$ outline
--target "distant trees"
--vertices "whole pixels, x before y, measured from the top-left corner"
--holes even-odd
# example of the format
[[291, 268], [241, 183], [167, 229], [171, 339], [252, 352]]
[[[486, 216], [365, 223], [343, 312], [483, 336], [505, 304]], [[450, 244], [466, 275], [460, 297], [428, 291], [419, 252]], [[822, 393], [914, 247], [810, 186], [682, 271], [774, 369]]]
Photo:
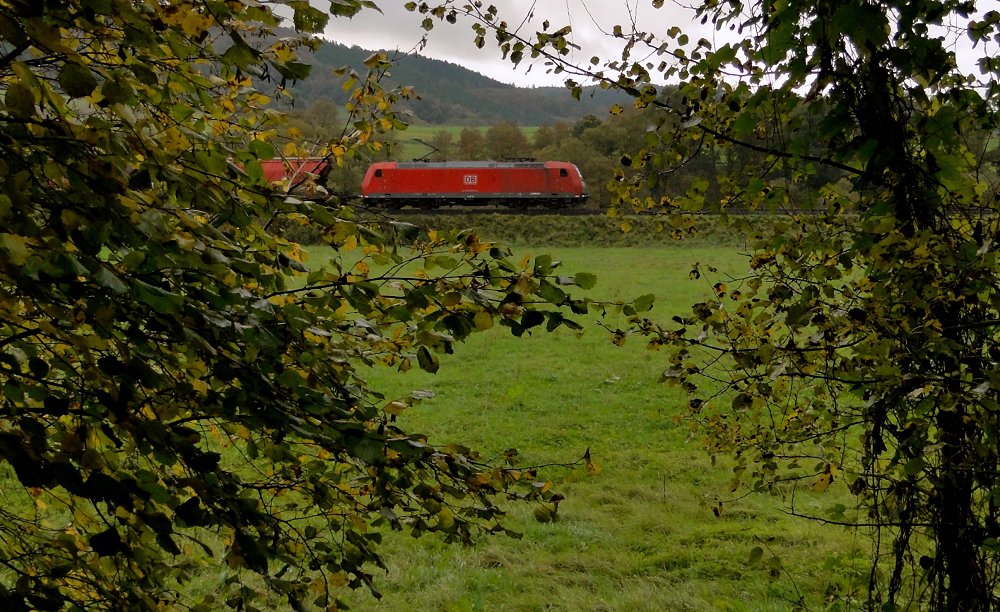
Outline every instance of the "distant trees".
[[517, 158], [526, 158], [531, 157], [531, 147], [527, 138], [518, 126], [509, 122], [498, 122], [489, 127], [486, 131], [484, 138], [484, 144], [487, 155], [490, 159], [499, 160]]
[[570, 136], [570, 126], [563, 122], [558, 122], [553, 125], [546, 124], [538, 127], [532, 139], [532, 146], [537, 150], [541, 150], [551, 146], [557, 145]]
[[295, 139], [322, 147], [344, 136], [345, 120], [343, 109], [330, 100], [324, 99], [318, 99], [307, 105], [294, 107], [288, 110], [280, 128], [282, 133]]
[[456, 153], [460, 159], [471, 160], [484, 159], [486, 156], [485, 139], [480, 130], [469, 127], [461, 129], [458, 140]]
[[456, 144], [451, 133], [445, 130], [438, 130], [429, 143], [433, 150], [429, 159], [436, 161], [445, 161], [454, 159], [456, 148]]

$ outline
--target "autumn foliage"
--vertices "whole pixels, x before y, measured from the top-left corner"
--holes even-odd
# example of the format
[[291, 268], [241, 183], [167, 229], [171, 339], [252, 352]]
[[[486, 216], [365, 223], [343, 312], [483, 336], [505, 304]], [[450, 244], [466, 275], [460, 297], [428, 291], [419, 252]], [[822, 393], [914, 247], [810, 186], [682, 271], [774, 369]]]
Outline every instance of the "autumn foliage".
[[[558, 499], [529, 469], [487, 465], [469, 448], [438, 448], [396, 426], [395, 417], [423, 396], [384, 398], [366, 385], [360, 367], [439, 368], [438, 356], [472, 332], [503, 325], [518, 333], [543, 324], [550, 329], [568, 322], [538, 291], [550, 286], [551, 263], [522, 267], [472, 235], [436, 235], [405, 224], [362, 218], [337, 203], [288, 198], [264, 179], [260, 162], [284, 152], [270, 142], [277, 116], [268, 104], [310, 69], [297, 55], [332, 16], [303, 2], [288, 3], [298, 38], [271, 36], [279, 20], [268, 6], [253, 2], [82, 0], [57, 5], [14, 1], [0, 3], [0, 330], [0, 470], [5, 481], [0, 523], [0, 603], [6, 609], [102, 608], [119, 610], [178, 605], [197, 609], [332, 606], [340, 588], [371, 585], [371, 571], [380, 564], [378, 525], [467, 542], [477, 530], [504, 532], [497, 497], [535, 500], [553, 513]], [[399, 126], [391, 106], [409, 90], [384, 90], [379, 84], [386, 58], [375, 55], [356, 72], [348, 68], [350, 130], [314, 152], [335, 164], [378, 151], [383, 133]], [[276, 222], [314, 224], [327, 243], [344, 254], [329, 269], [311, 268], [298, 248], [275, 233]], [[189, 593], [185, 585], [208, 566], [227, 567], [209, 593]], [[336, 18], [373, 6], [368, 1], [336, 1], [329, 9]]]

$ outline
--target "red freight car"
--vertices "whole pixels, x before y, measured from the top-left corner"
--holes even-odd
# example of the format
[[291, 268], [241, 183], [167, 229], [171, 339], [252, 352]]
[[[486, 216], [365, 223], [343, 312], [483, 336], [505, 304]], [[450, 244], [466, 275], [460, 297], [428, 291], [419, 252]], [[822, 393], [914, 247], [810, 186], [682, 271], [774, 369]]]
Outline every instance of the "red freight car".
[[264, 177], [268, 182], [276, 184], [287, 179], [288, 183], [284, 187], [299, 198], [308, 199], [325, 199], [328, 195], [323, 185], [331, 168], [331, 163], [328, 158], [318, 157], [291, 158], [264, 160], [260, 162]]
[[270, 182], [278, 182], [288, 177], [294, 182], [305, 178], [305, 173], [316, 175], [322, 175], [330, 168], [330, 162], [327, 158], [317, 157], [309, 157], [307, 158], [294, 158], [261, 160], [260, 163], [265, 179]]
[[370, 166], [362, 182], [361, 193], [364, 202], [396, 208], [404, 206], [429, 207], [472, 204], [479, 205], [534, 206], [563, 207], [584, 201], [587, 197], [582, 176], [574, 164], [554, 161], [532, 162], [453, 161], [449, 162], [380, 162]]

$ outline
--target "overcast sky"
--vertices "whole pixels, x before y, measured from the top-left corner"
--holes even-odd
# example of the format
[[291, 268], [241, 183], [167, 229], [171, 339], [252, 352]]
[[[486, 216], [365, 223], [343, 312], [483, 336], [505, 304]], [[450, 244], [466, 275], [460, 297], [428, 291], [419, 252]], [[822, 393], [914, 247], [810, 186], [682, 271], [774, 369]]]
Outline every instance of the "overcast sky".
[[[493, 0], [510, 26], [529, 36], [542, 28], [542, 22], [548, 19], [550, 32], [568, 25], [572, 27], [572, 41], [582, 48], [573, 52], [572, 59], [585, 66], [594, 55], [606, 60], [619, 58], [624, 40], [611, 38], [610, 33], [616, 24], [629, 33], [634, 23], [639, 30], [661, 35], [672, 26], [679, 26], [693, 41], [705, 36], [716, 46], [723, 43], [711, 27], [696, 22], [686, 0], [665, 0], [659, 10], [653, 7], [653, 0]], [[562, 84], [566, 75], [547, 74], [547, 67], [541, 62], [531, 65], [528, 58], [515, 70], [509, 61], [502, 60], [494, 39], [488, 38], [486, 47], [481, 50], [474, 47], [471, 21], [460, 19], [455, 25], [435, 20], [436, 26], [428, 35], [428, 44], [419, 52], [424, 56], [456, 63], [501, 81], [521, 86]], [[384, 49], [408, 52], [416, 47], [425, 33], [420, 26], [423, 15], [406, 11], [403, 7], [407, 0], [376, 0], [383, 13], [366, 9], [352, 19], [332, 19], [324, 35], [332, 41], [373, 50]], [[996, 44], [972, 50], [970, 41], [961, 27], [956, 31], [948, 32], [941, 28], [932, 30], [937, 35], [947, 36], [953, 42], [962, 68], [975, 72], [975, 59], [997, 51]], [[433, 0], [424, 0], [432, 6], [437, 3]]]
[[[615, 24], [630, 32], [634, 21], [642, 31], [662, 32], [674, 24], [688, 31], [692, 25], [692, 12], [669, 0], [659, 9], [654, 9], [650, 0], [494, 0], [504, 18], [512, 28], [525, 21], [520, 31], [530, 34], [542, 28], [542, 21], [549, 20], [551, 32], [569, 24], [573, 29], [573, 41], [582, 48], [574, 53], [574, 58], [585, 64], [594, 55], [606, 59], [620, 55], [622, 41], [608, 36]], [[454, 25], [439, 21], [428, 36], [428, 44], [420, 53], [425, 56], [456, 63], [504, 82], [525, 85], [561, 85], [565, 76], [546, 74], [546, 67], [539, 62], [528, 71], [527, 61], [514, 70], [509, 62], [502, 61], [495, 45], [479, 50], [473, 44], [474, 34], [470, 28], [471, 22], [460, 20]], [[356, 45], [366, 49], [383, 49], [409, 51], [419, 43], [424, 32], [419, 25], [424, 16], [404, 10], [405, 0], [376, 0], [383, 14], [367, 9], [352, 19], [333, 19], [326, 31], [326, 38], [342, 44]]]

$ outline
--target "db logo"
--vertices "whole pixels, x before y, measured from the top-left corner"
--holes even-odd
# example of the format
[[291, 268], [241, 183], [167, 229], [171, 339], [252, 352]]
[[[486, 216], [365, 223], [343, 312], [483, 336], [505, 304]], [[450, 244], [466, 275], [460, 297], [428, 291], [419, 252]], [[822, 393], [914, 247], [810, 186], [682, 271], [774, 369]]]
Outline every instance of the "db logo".
[[478, 181], [477, 175], [464, 175], [464, 185], [476, 185]]

